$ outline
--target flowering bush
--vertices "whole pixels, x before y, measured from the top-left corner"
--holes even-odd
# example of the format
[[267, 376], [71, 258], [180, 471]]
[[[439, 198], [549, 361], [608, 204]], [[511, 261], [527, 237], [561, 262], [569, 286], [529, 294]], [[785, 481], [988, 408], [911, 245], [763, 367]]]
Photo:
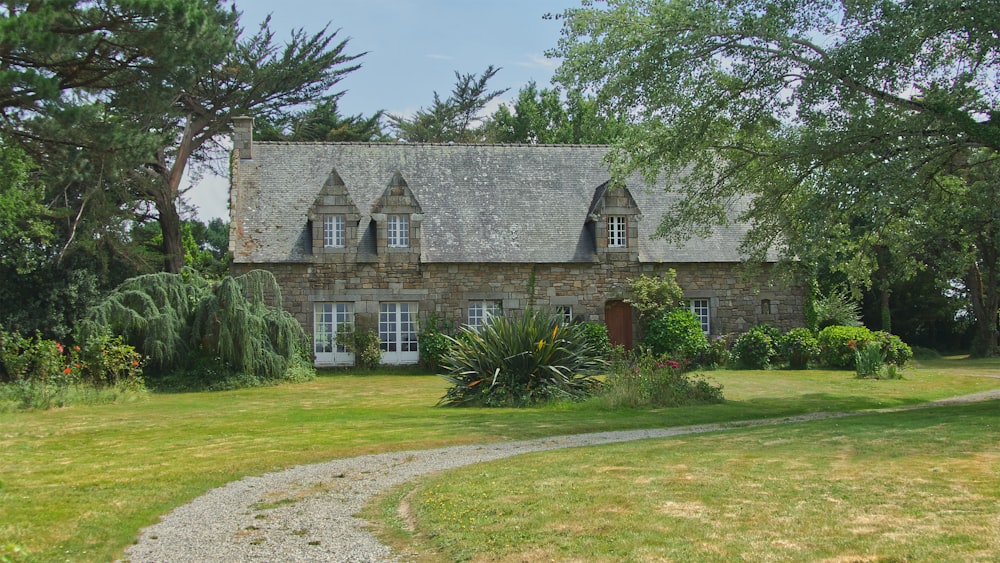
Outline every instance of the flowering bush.
[[453, 331], [453, 323], [440, 318], [437, 314], [431, 314], [423, 324], [418, 335], [419, 360], [421, 364], [431, 369], [437, 369], [441, 362], [442, 358], [448, 354], [451, 348], [451, 341], [449, 337]]
[[133, 389], [141, 389], [145, 387], [143, 380], [142, 358], [132, 345], [125, 344], [121, 336], [113, 337], [106, 335], [94, 335], [84, 345], [82, 350], [78, 347], [81, 363], [77, 364], [82, 370], [84, 376], [87, 381], [96, 385], [115, 386], [122, 386]]
[[646, 352], [619, 356], [613, 363], [611, 371], [601, 388], [600, 395], [602, 402], [611, 408], [669, 407], [707, 403], [718, 403], [724, 400], [721, 386], [711, 384], [703, 378], [686, 373], [689, 364], [672, 360]]
[[775, 344], [778, 337], [778, 331], [767, 325], [758, 325], [751, 328], [745, 333], [737, 337], [732, 347], [732, 355], [738, 366], [743, 369], [767, 369], [778, 354]]
[[872, 339], [872, 332], [865, 327], [843, 326], [836, 325], [827, 327], [820, 331], [817, 337], [820, 348], [820, 360], [823, 365], [833, 368], [846, 369], [856, 369], [856, 350], [866, 342]]
[[821, 362], [830, 367], [848, 369], [857, 369], [857, 352], [870, 342], [874, 343], [879, 349], [886, 364], [901, 367], [912, 358], [912, 349], [897, 336], [881, 331], [873, 332], [864, 327], [833, 326], [823, 329], [818, 336], [818, 340], [821, 350]]
[[795, 328], [788, 331], [779, 337], [777, 343], [777, 350], [778, 356], [786, 361], [791, 369], [807, 369], [809, 363], [818, 358], [820, 351], [818, 340], [808, 328]]

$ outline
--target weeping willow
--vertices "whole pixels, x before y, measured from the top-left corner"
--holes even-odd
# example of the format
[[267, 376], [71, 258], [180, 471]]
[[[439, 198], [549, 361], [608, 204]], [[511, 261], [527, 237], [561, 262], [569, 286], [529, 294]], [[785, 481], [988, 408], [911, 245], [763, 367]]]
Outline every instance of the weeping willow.
[[301, 369], [309, 365], [307, 338], [299, 323], [282, 307], [280, 287], [271, 272], [258, 270], [212, 283], [190, 269], [179, 274], [159, 273], [129, 279], [91, 311], [81, 330], [84, 337], [89, 333], [100, 332], [122, 336], [148, 359], [147, 366], [156, 372], [165, 373], [190, 367], [195, 362], [215, 362], [226, 371], [250, 375], [260, 379], [271, 380], [283, 378], [290, 369]]

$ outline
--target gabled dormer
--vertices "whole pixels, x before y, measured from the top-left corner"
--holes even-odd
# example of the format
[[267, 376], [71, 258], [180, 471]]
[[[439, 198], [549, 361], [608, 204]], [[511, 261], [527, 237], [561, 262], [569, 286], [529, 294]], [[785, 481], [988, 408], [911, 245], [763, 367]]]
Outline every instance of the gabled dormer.
[[596, 188], [588, 215], [588, 225], [594, 237], [594, 243], [599, 261], [614, 260], [638, 261], [638, 223], [641, 219], [642, 215], [635, 200], [626, 186], [614, 184], [609, 181]]
[[389, 255], [412, 256], [416, 260], [420, 254], [421, 231], [420, 227], [424, 212], [400, 172], [396, 172], [383, 193], [373, 206], [371, 215], [376, 235], [376, 254], [381, 257]]
[[340, 175], [334, 168], [327, 179], [308, 213], [308, 217], [311, 227], [311, 251], [314, 256], [333, 255], [349, 259], [357, 255], [358, 239], [358, 226], [361, 219], [361, 215]]

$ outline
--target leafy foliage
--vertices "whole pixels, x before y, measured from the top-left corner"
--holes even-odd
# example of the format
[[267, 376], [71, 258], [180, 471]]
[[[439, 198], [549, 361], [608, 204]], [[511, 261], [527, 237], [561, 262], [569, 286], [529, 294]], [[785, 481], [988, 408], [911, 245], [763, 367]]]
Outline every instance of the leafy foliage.
[[585, 322], [580, 324], [581, 329], [584, 333], [585, 337], [589, 344], [600, 357], [607, 357], [611, 352], [611, 346], [607, 327], [604, 323], [594, 322]]
[[497, 143], [548, 144], [609, 144], [622, 135], [625, 125], [623, 121], [605, 115], [596, 99], [571, 91], [564, 96], [560, 88], [544, 88], [540, 90], [533, 81], [519, 91], [518, 96], [511, 108], [506, 104], [502, 105], [491, 115], [487, 125], [489, 141]]
[[374, 369], [380, 365], [382, 357], [381, 342], [377, 331], [369, 327], [358, 327], [347, 330], [340, 330], [336, 337], [336, 342], [355, 354], [356, 364], [365, 369]]
[[433, 103], [429, 109], [420, 108], [412, 118], [389, 114], [388, 119], [398, 138], [409, 142], [452, 142], [469, 143], [483, 140], [484, 131], [479, 126], [483, 119], [482, 112], [490, 102], [507, 91], [508, 89], [488, 90], [488, 82], [501, 70], [491, 65], [480, 75], [455, 73], [456, 83], [448, 99], [442, 100], [437, 92], [433, 92]]
[[790, 369], [797, 370], [807, 369], [809, 364], [819, 357], [820, 349], [818, 339], [808, 328], [792, 328], [777, 339], [776, 346], [777, 356], [786, 360]]
[[914, 275], [928, 262], [949, 273], [940, 280], [960, 279], [969, 289], [969, 304], [976, 309], [976, 355], [999, 355], [997, 319], [1000, 304], [1000, 223], [995, 206], [1000, 145], [1000, 100], [995, 85], [1000, 62], [1000, 13], [989, 3], [861, 0], [853, 2], [754, 0], [713, 1], [619, 0], [587, 4], [563, 12], [564, 34], [551, 54], [564, 58], [556, 79], [571, 90], [594, 93], [609, 113], [629, 119], [631, 125], [608, 156], [613, 175], [621, 178], [638, 171], [649, 181], [665, 176], [677, 178], [681, 198], [661, 221], [657, 234], [679, 241], [739, 217], [752, 225], [743, 248], [759, 259], [773, 249], [809, 262], [824, 261], [856, 290], [873, 288], [880, 292], [882, 328], [890, 329], [890, 286]]
[[119, 335], [148, 358], [151, 374], [159, 375], [187, 368], [198, 362], [210, 362], [222, 373], [248, 374], [268, 382], [296, 376], [302, 371], [312, 372], [306, 355], [307, 339], [298, 322], [281, 307], [280, 289], [271, 272], [255, 270], [238, 277], [228, 277], [214, 284], [192, 271], [187, 270], [181, 274], [158, 273], [129, 279], [91, 311], [81, 330], [84, 339], [107, 333]]
[[701, 323], [693, 312], [687, 309], [676, 308], [662, 312], [659, 316], [652, 319], [646, 324], [642, 342], [654, 355], [662, 355], [677, 360], [696, 360], [704, 354], [708, 347], [708, 340], [702, 329]]
[[830, 326], [819, 332], [817, 339], [821, 348], [820, 358], [822, 363], [830, 367], [845, 369], [857, 369], [858, 350], [870, 344], [878, 349], [885, 363], [900, 367], [904, 366], [913, 356], [912, 349], [897, 336], [881, 331], [872, 332], [865, 327]]
[[646, 320], [657, 318], [661, 313], [671, 310], [679, 305], [683, 296], [683, 291], [676, 281], [676, 270], [670, 269], [660, 276], [648, 276], [643, 274], [638, 278], [628, 280], [629, 298], [625, 300], [638, 311], [641, 319]]
[[745, 333], [737, 337], [732, 347], [733, 358], [742, 369], [768, 369], [778, 354], [776, 346], [779, 333], [776, 329], [766, 325], [757, 325], [752, 327]]
[[297, 112], [278, 116], [272, 122], [264, 118], [255, 121], [254, 138], [263, 141], [338, 142], [359, 142], [384, 140], [380, 122], [384, 114], [380, 110], [368, 118], [362, 115], [342, 116], [338, 110], [338, 102], [341, 94], [321, 98], [310, 108]]
[[599, 392], [600, 402], [611, 408], [675, 407], [687, 405], [724, 402], [721, 386], [712, 384], [702, 377], [692, 376], [686, 372], [684, 364], [645, 351], [637, 354], [626, 354], [612, 362], [611, 369]]
[[817, 330], [821, 330], [829, 326], [860, 326], [860, 306], [843, 291], [833, 291], [825, 296], [819, 296], [813, 300], [813, 308]]
[[441, 362], [447, 373], [441, 376], [452, 385], [438, 403], [450, 406], [470, 405], [519, 407], [560, 399], [578, 400], [588, 396], [595, 386], [594, 376], [602, 372], [607, 363], [590, 343], [582, 325], [564, 324], [561, 317], [536, 310], [528, 310], [518, 317], [495, 316], [477, 331], [467, 327], [461, 328], [458, 337], [451, 338], [452, 350]]
[[418, 335], [419, 362], [430, 369], [437, 369], [441, 364], [443, 358], [448, 355], [451, 349], [451, 341], [450, 337], [454, 331], [453, 323], [442, 318], [436, 314], [432, 314], [422, 323]]

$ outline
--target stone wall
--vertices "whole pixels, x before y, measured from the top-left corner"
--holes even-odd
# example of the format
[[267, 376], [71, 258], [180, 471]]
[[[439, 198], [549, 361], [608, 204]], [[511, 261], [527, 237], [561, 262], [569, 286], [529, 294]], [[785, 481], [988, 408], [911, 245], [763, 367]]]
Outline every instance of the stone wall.
[[628, 280], [641, 274], [659, 275], [673, 268], [686, 299], [708, 299], [711, 307], [711, 334], [718, 335], [743, 332], [752, 326], [763, 323], [782, 329], [804, 326], [804, 291], [800, 288], [790, 288], [770, 279], [768, 267], [750, 276], [737, 264], [692, 263], [674, 264], [635, 264], [626, 260], [575, 264], [422, 264], [417, 261], [394, 261], [391, 255], [379, 263], [351, 264], [329, 261], [311, 264], [237, 264], [232, 268], [235, 275], [257, 267], [269, 269], [275, 274], [282, 288], [285, 308], [301, 322], [307, 333], [312, 331], [313, 302], [353, 301], [359, 323], [374, 324], [381, 301], [417, 302], [421, 320], [433, 313], [458, 325], [465, 324], [469, 300], [500, 300], [506, 313], [516, 313], [528, 307], [571, 307], [574, 319], [603, 322], [605, 305], [610, 301], [625, 299]]

